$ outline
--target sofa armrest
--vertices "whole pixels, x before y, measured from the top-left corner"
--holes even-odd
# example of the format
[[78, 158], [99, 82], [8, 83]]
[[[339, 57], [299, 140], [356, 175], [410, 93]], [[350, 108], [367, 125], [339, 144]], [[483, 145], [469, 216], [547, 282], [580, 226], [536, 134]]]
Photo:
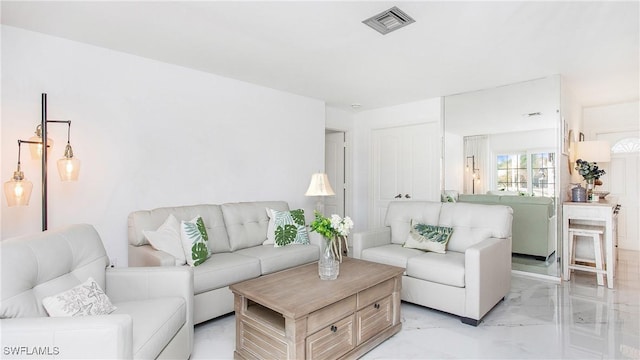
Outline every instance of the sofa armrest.
[[319, 247], [320, 248], [322, 248], [323, 244], [323, 237], [319, 234], [317, 232], [313, 232], [309, 230], [308, 232], [309, 234], [310, 243]]
[[137, 246], [129, 244], [128, 249], [128, 265], [131, 267], [154, 266], [175, 266], [175, 258], [171, 255], [163, 251], [157, 250], [149, 245], [145, 245]]
[[193, 269], [188, 266], [174, 266], [172, 267], [164, 267], [108, 268], [106, 272], [106, 287], [105, 291], [108, 297], [114, 302], [142, 300], [149, 299], [167, 297], [184, 297], [186, 305], [186, 313], [185, 326], [190, 333], [189, 337], [190, 347], [192, 346], [193, 336], [193, 319], [194, 299], [193, 276]]
[[391, 244], [391, 231], [390, 227], [383, 227], [385, 228], [380, 228], [363, 232], [355, 233], [353, 235], [353, 257], [359, 259], [361, 258], [362, 251], [368, 248], [376, 247]]
[[120, 314], [116, 315], [110, 315], [75, 317], [45, 317], [0, 319], [0, 327], [2, 331], [2, 359], [47, 358], [74, 359], [129, 359], [133, 358], [132, 339], [132, 318], [127, 315]]
[[466, 293], [465, 312], [467, 317], [478, 320], [487, 312], [501, 299], [508, 294], [511, 284], [511, 238], [488, 238], [465, 250], [465, 281]]

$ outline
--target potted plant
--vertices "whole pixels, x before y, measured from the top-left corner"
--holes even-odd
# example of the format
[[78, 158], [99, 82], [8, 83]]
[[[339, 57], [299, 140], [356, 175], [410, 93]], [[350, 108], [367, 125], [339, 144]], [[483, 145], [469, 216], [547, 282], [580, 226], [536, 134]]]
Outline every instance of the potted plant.
[[347, 244], [347, 237], [350, 231], [353, 227], [353, 222], [347, 215], [343, 218], [336, 214], [332, 214], [329, 219], [317, 211], [314, 212], [315, 219], [310, 224], [311, 230], [323, 236], [325, 240], [325, 246], [319, 260], [319, 275], [322, 280], [332, 280], [336, 279], [339, 273], [339, 263], [342, 262], [342, 243]]
[[593, 192], [595, 185], [600, 185], [603, 183], [599, 180], [602, 175], [606, 174], [605, 170], [599, 168], [596, 162], [590, 162], [580, 159], [576, 160], [576, 166], [575, 168], [585, 181], [587, 185], [587, 199], [592, 200], [593, 196]]

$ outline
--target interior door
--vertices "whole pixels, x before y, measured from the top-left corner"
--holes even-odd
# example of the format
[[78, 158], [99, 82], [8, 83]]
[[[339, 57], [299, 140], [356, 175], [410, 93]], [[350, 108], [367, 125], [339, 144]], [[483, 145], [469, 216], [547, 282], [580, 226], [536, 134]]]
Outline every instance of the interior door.
[[[636, 250], [640, 250], [639, 226], [637, 221], [640, 217], [639, 205], [640, 199], [640, 192], [638, 184], [640, 177], [640, 151], [629, 152], [611, 153], [611, 162], [600, 164], [607, 173], [600, 179], [603, 180], [602, 190], [609, 191], [611, 197], [617, 197], [618, 203], [622, 206], [618, 216], [618, 247], [623, 249]], [[638, 131], [629, 131], [625, 132], [617, 132], [597, 134], [597, 140], [606, 140], [613, 146], [619, 141], [625, 139], [640, 138]]]
[[325, 136], [325, 171], [336, 196], [325, 197], [325, 216], [333, 214], [337, 214], [344, 218], [345, 214], [345, 185], [346, 181], [345, 176], [345, 132], [327, 132]]
[[430, 200], [439, 201], [440, 157], [440, 131], [437, 123], [426, 123], [415, 125], [372, 130], [372, 161], [373, 167], [372, 192], [373, 197], [370, 222], [373, 227], [383, 226], [387, 208], [390, 201]]

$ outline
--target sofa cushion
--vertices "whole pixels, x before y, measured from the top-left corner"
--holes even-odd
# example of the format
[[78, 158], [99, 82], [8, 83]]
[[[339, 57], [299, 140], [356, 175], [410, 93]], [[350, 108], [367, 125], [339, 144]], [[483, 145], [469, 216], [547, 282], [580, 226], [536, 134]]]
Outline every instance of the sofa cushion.
[[152, 247], [157, 250], [163, 251], [171, 255], [175, 258], [175, 264], [179, 266], [186, 263], [185, 253], [182, 244], [180, 228], [180, 223], [173, 214], [170, 214], [162, 225], [156, 231], [148, 230], [143, 230], [143, 234]]
[[157, 357], [164, 348], [176, 334], [185, 323], [186, 315], [186, 306], [184, 298], [180, 297], [165, 297], [152, 299], [121, 302], [115, 303], [118, 308], [113, 314], [126, 314], [131, 316], [134, 326], [132, 327], [133, 333], [133, 342], [132, 346], [134, 358], [147, 359], [153, 359]]
[[442, 203], [442, 208], [438, 225], [448, 227], [452, 227], [454, 230], [448, 245], [448, 249], [459, 252], [464, 252], [467, 248], [472, 246], [483, 240], [491, 237], [500, 238], [511, 238], [512, 208], [501, 205], [494, 205], [474, 204], [458, 202], [459, 203]]
[[180, 225], [181, 234], [181, 238], [187, 264], [191, 266], [197, 266], [202, 264], [211, 255], [208, 245], [208, 235], [202, 218], [199, 215], [188, 221], [182, 221]]
[[432, 252], [423, 253], [417, 256], [409, 258], [406, 269], [406, 274], [411, 277], [441, 284], [458, 287], [465, 287], [465, 258], [464, 253], [449, 251], [445, 254], [441, 254]]
[[319, 257], [319, 248], [315, 245], [299, 245], [295, 244], [284, 247], [274, 247], [270, 245], [261, 245], [236, 251], [237, 253], [246, 256], [255, 258], [259, 260], [262, 274], [263, 275], [312, 262], [317, 261]]
[[237, 253], [220, 253], [216, 254], [212, 254], [210, 258], [202, 264], [194, 268], [194, 294], [199, 294], [208, 291], [224, 287], [238, 282], [254, 278], [260, 276], [260, 263], [258, 259], [241, 255]]
[[405, 243], [410, 230], [412, 219], [429, 224], [438, 224], [440, 212], [440, 203], [436, 202], [418, 201], [395, 201], [389, 203], [388, 209], [385, 219], [385, 226], [391, 226], [391, 243], [401, 245]]
[[157, 208], [152, 210], [143, 210], [132, 212], [128, 218], [128, 240], [131, 245], [138, 246], [148, 244], [148, 240], [144, 237], [143, 230], [155, 230], [163, 223], [171, 213], [180, 221], [185, 221], [193, 218], [197, 215], [202, 216], [209, 239], [209, 247], [212, 253], [225, 252], [230, 251], [229, 241], [220, 205], [206, 204], [201, 205], [191, 205], [185, 206]]
[[267, 209], [267, 214], [270, 218], [267, 231], [267, 239], [262, 245], [273, 245], [277, 247], [284, 246], [291, 244], [309, 244], [310, 242], [306, 224], [305, 214], [303, 209], [299, 209], [288, 211], [281, 211], [273, 209]]
[[404, 245], [405, 248], [410, 248], [441, 253], [445, 253], [447, 244], [452, 234], [453, 229], [449, 227], [444, 227], [426, 224], [412, 220], [410, 232]]
[[267, 239], [267, 231], [269, 220], [265, 209], [269, 208], [281, 211], [285, 211], [289, 210], [288, 203], [281, 201], [267, 201], [263, 202], [253, 202], [229, 203], [221, 205], [222, 212], [228, 235], [230, 244], [230, 250], [233, 251], [260, 245]]
[[364, 249], [361, 255], [361, 259], [365, 260], [399, 267], [406, 268], [408, 259], [412, 257], [425, 253], [423, 251], [415, 249], [406, 248], [398, 244], [389, 244], [381, 246]]
[[43, 299], [43, 305], [51, 317], [65, 316], [69, 317], [76, 316], [107, 315], [116, 310], [107, 296], [93, 278], [89, 277], [85, 282], [70, 289], [65, 291]]

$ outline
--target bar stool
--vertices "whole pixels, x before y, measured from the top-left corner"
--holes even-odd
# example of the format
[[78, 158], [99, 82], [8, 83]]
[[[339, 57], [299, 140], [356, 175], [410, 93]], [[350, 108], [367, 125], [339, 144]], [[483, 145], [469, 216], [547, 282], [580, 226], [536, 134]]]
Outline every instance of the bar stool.
[[[605, 230], [604, 226], [569, 224], [569, 256], [570, 262], [568, 268], [571, 269], [583, 271], [593, 272], [597, 274], [597, 282], [600, 286], [604, 285], [603, 275], [607, 272], [604, 267], [603, 235]], [[589, 237], [593, 239], [594, 251], [595, 267], [591, 266], [581, 265], [576, 264], [576, 261], [591, 263], [593, 261], [584, 259], [576, 259], [575, 252], [577, 237], [579, 236]]]

